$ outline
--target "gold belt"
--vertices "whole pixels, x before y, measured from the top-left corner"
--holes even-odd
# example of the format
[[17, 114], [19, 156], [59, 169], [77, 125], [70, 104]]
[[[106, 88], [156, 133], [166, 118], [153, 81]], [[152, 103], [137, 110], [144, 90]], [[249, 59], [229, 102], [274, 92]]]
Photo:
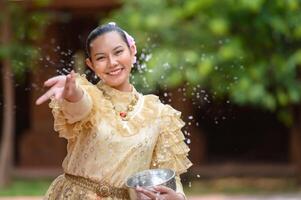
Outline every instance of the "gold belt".
[[97, 182], [90, 180], [90, 179], [65, 173], [65, 178], [70, 181], [74, 183], [79, 186], [92, 191], [96, 193], [99, 197], [115, 197], [123, 199], [129, 199], [129, 195], [127, 189], [114, 187], [105, 182]]

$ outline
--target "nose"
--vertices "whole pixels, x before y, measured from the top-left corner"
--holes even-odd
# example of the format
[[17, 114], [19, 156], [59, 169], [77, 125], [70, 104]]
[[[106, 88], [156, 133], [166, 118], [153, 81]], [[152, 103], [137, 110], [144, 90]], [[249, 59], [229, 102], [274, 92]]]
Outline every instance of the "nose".
[[116, 67], [118, 64], [117, 60], [114, 56], [110, 55], [109, 58], [109, 67]]

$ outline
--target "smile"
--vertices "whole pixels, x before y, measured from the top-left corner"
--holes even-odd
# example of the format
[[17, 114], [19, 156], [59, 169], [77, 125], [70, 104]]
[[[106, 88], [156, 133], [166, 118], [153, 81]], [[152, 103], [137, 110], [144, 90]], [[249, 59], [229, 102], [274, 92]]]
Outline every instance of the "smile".
[[120, 74], [123, 69], [124, 68], [117, 68], [119, 69], [114, 69], [114, 70], [106, 74], [112, 75], [110, 76], [115, 76]]

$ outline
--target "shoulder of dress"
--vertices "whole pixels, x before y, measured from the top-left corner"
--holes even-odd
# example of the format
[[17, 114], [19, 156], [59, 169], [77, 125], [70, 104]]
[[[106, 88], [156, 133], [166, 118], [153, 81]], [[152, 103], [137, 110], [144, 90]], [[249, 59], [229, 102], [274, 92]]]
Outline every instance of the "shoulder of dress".
[[159, 98], [159, 96], [152, 94], [146, 94], [148, 95], [143, 95], [144, 99], [145, 102], [146, 100], [146, 102], [154, 105], [159, 107], [162, 110], [166, 112], [170, 112], [172, 113], [177, 112], [181, 112], [179, 111], [170, 105], [171, 104], [163, 103]]
[[143, 95], [144, 99], [144, 104], [147, 105], [149, 106], [147, 107], [153, 107], [151, 108], [158, 110], [156, 111], [161, 111], [163, 108], [165, 104], [162, 103], [159, 97], [159, 96], [152, 94], [146, 94], [148, 95]]
[[159, 96], [152, 94], [146, 94], [148, 95], [143, 95], [145, 101], [148, 101], [153, 103], [162, 104], [162, 103], [159, 98]]

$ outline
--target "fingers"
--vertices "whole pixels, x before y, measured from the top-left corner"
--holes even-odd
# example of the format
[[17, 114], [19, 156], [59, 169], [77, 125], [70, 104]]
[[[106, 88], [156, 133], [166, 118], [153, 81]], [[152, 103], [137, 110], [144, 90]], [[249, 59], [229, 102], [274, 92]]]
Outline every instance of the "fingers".
[[54, 95], [54, 89], [51, 89], [49, 90], [36, 100], [36, 105], [39, 105], [43, 103], [49, 99]]
[[63, 95], [63, 88], [58, 88], [56, 93], [55, 91], [54, 98], [57, 99], [61, 99]]
[[38, 98], [35, 103], [36, 105], [40, 105], [44, 102], [46, 101], [44, 97], [42, 96]]
[[[52, 87], [49, 90], [36, 100], [36, 105], [39, 105], [45, 102], [51, 98], [52, 97], [59, 99], [63, 97], [63, 91], [69, 93], [65, 94], [71, 96], [74, 89], [75, 88], [76, 88], [75, 76], [76, 76], [74, 71], [72, 70], [70, 74], [67, 75], [67, 78], [65, 75], [61, 75], [53, 77], [44, 82], [44, 86], [48, 87]], [[66, 91], [64, 89], [64, 85], [65, 87], [67, 86], [68, 87]], [[68, 84], [67, 82], [68, 80]]]
[[66, 76], [62, 75], [58, 75], [60, 76], [56, 76], [49, 79], [44, 82], [44, 86], [50, 87], [57, 83], [58, 81], [64, 77]]
[[158, 185], [160, 186], [155, 186], [154, 188], [157, 192], [164, 193], [170, 193], [174, 191], [174, 190], [171, 189], [171, 188], [164, 186]]
[[61, 76], [56, 76], [51, 78], [44, 82], [44, 86], [49, 87], [53, 87], [50, 89], [35, 101], [36, 105], [39, 105], [43, 103], [49, 99], [53, 96], [57, 99], [58, 99], [62, 96], [60, 95], [62, 94], [54, 92], [59, 88], [56, 88], [59, 84], [56, 86], [54, 86], [62, 80], [66, 78], [65, 77], [64, 75], [59, 75]]
[[153, 200], [157, 199], [161, 199], [158, 197], [160, 197], [160, 193], [152, 191], [153, 190], [146, 189], [141, 187], [137, 187], [137, 192], [139, 192], [143, 194]]

